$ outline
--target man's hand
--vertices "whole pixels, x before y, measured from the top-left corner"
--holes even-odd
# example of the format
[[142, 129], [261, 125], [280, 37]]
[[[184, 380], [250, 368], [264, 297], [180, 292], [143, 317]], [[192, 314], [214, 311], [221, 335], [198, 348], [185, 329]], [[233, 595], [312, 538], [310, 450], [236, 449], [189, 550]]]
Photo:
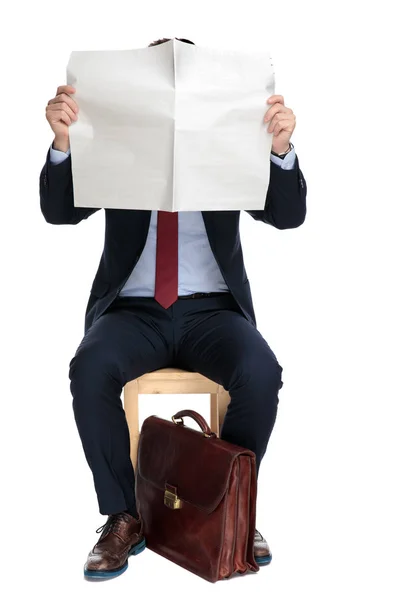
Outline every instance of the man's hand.
[[289, 142], [296, 125], [296, 118], [292, 110], [284, 105], [284, 100], [282, 95], [272, 95], [266, 102], [271, 105], [265, 115], [264, 122], [269, 122], [268, 132], [273, 132], [272, 150], [278, 154], [284, 154], [289, 148]]
[[53, 145], [54, 149], [66, 152], [70, 146], [69, 139], [69, 128], [70, 124], [78, 119], [77, 114], [79, 109], [76, 101], [71, 98], [69, 94], [75, 93], [75, 88], [69, 85], [63, 85], [58, 87], [56, 96], [49, 101], [46, 107], [46, 118], [55, 135]]

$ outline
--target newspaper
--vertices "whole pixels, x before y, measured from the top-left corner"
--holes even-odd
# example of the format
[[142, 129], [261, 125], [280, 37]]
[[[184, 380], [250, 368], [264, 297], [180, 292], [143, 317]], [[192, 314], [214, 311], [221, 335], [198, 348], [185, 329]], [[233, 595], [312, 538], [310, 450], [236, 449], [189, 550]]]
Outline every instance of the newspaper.
[[83, 207], [176, 211], [256, 210], [263, 209], [269, 182], [272, 133], [268, 133], [263, 118], [268, 109], [267, 100], [275, 91], [274, 69], [269, 52], [247, 52], [205, 48], [173, 39], [160, 45], [138, 49], [101, 51], [72, 51], [67, 67], [67, 83], [76, 87], [75, 99], [79, 107], [78, 120], [70, 125], [70, 145], [75, 207]]

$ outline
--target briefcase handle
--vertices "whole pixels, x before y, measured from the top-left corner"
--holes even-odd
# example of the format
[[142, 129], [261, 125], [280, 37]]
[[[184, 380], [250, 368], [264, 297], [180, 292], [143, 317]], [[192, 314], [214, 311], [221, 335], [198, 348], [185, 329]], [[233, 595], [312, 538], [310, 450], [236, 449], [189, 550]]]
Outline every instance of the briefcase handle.
[[205, 437], [216, 437], [216, 433], [212, 432], [212, 431], [204, 418], [200, 414], [195, 411], [191, 410], [181, 410], [172, 417], [172, 421], [177, 425], [184, 426], [183, 417], [191, 417], [200, 427]]

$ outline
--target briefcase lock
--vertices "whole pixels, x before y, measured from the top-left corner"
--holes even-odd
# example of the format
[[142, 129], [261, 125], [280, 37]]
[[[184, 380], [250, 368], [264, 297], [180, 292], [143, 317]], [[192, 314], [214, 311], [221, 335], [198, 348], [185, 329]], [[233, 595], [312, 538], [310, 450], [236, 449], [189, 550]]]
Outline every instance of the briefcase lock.
[[174, 510], [176, 509], [180, 509], [182, 506], [182, 502], [176, 493], [176, 489], [175, 487], [175, 492], [168, 489], [165, 489], [164, 498], [164, 504], [169, 508]]

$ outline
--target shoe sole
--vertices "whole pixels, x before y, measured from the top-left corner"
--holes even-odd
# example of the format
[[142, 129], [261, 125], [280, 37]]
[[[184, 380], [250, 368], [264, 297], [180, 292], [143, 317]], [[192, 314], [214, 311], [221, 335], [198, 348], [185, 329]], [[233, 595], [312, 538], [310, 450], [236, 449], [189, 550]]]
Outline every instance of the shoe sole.
[[143, 540], [131, 548], [128, 555], [127, 559], [123, 566], [117, 569], [111, 570], [92, 570], [84, 569], [84, 577], [89, 580], [100, 579], [108, 579], [116, 577], [120, 575], [125, 572], [128, 567], [128, 558], [131, 556], [137, 555], [144, 551], [146, 547], [145, 538]]
[[270, 563], [272, 559], [272, 555], [271, 554], [266, 556], [255, 557], [255, 560], [257, 564], [261, 566], [266, 565]]

